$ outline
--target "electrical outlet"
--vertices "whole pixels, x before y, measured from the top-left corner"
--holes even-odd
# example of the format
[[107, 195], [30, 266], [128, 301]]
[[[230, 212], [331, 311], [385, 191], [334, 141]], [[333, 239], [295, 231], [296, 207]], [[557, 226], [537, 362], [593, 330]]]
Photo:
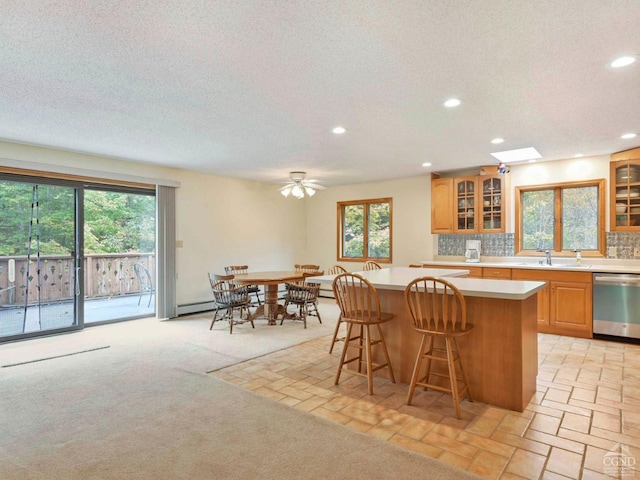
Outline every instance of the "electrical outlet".
[[176, 248], [183, 248], [183, 241], [181, 240], [176, 240]]
[[612, 258], [616, 258], [617, 256], [617, 247], [616, 247], [610, 246], [612, 247], [608, 247], [608, 257]]

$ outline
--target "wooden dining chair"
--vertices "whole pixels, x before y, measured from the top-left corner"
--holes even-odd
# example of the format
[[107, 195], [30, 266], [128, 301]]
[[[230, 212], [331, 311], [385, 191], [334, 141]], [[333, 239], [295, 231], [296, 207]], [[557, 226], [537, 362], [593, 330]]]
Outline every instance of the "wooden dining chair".
[[[216, 306], [210, 328], [211, 331], [215, 322], [226, 318], [229, 322], [229, 333], [232, 334], [234, 325], [242, 324], [249, 321], [254, 329], [255, 327], [249, 309], [250, 301], [247, 289], [233, 284], [234, 275], [218, 275], [209, 273], [208, 275]], [[234, 310], [239, 310], [239, 320], [234, 315]], [[224, 309], [224, 314], [218, 319], [218, 313]], [[243, 319], [243, 312], [246, 316]]]
[[[341, 321], [347, 324], [347, 332], [334, 384], [338, 385], [344, 366], [355, 361], [357, 369], [350, 369], [347, 373], [367, 377], [368, 395], [373, 395], [373, 373], [386, 367], [389, 373], [390, 380], [395, 384], [395, 379], [388, 351], [385, 343], [381, 325], [393, 319], [394, 314], [381, 311], [378, 293], [375, 287], [366, 279], [356, 273], [341, 273], [333, 280], [333, 289], [336, 301], [340, 309]], [[380, 346], [385, 363], [373, 363], [372, 350], [373, 346]], [[353, 357], [347, 358], [350, 349], [355, 349], [357, 353]], [[373, 338], [372, 333], [377, 335]]]
[[[407, 398], [407, 405], [411, 405], [412, 399], [417, 385], [451, 394], [453, 398], [456, 415], [460, 419], [460, 399], [464, 393], [472, 401], [466, 374], [459, 353], [458, 338], [468, 334], [472, 331], [472, 325], [466, 323], [466, 301], [461, 292], [450, 282], [441, 278], [426, 276], [414, 280], [406, 287], [404, 295], [407, 308], [413, 321], [415, 331], [422, 336], [421, 342], [416, 358]], [[443, 363], [447, 366], [439, 370], [432, 370], [432, 361]], [[434, 383], [430, 381], [431, 377], [446, 379], [448, 386], [443, 385], [444, 382]], [[444, 341], [444, 348], [435, 346], [436, 340]], [[425, 375], [421, 376], [422, 363], [426, 359]], [[455, 370], [457, 365], [460, 370], [460, 378]]]
[[[342, 324], [343, 324], [341, 320], [341, 316], [339, 315], [335, 328], [329, 351], [329, 353], [332, 353], [334, 347], [336, 342], [340, 341], [344, 341], [345, 336], [338, 337], [340, 328]], [[346, 269], [340, 265], [336, 264], [329, 268], [327, 272], [330, 275], [337, 275], [341, 273], [347, 273]]]
[[381, 265], [374, 261], [366, 261], [364, 264], [363, 270], [366, 271], [368, 271], [380, 269], [382, 268]]
[[[316, 316], [322, 325], [322, 320], [318, 308], [318, 296], [320, 288], [320, 284], [305, 281], [285, 284], [286, 292], [283, 298], [285, 301], [282, 319], [280, 324], [282, 325], [285, 319], [289, 318], [302, 321], [306, 330], [307, 327], [307, 316]], [[291, 316], [288, 312], [288, 308], [291, 304], [297, 306], [297, 313]], [[316, 271], [316, 273], [322, 274], [323, 272]]]
[[[256, 300], [251, 304], [255, 306], [256, 302], [259, 307], [262, 303], [260, 296], [261, 291], [259, 286], [255, 285], [239, 285], [239, 287], [246, 289], [249, 295], [254, 294]], [[248, 265], [233, 265], [224, 267], [226, 275], [230, 275], [244, 274], [248, 273]]]

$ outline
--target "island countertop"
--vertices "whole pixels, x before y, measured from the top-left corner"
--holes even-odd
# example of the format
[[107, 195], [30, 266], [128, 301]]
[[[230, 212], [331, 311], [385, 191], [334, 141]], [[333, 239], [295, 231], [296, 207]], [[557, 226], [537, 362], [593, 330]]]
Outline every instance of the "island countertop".
[[[546, 282], [472, 278], [459, 278], [470, 272], [463, 269], [458, 270], [448, 269], [400, 267], [391, 267], [378, 270], [352, 272], [362, 276], [371, 282], [376, 289], [393, 290], [404, 290], [409, 283], [416, 278], [424, 276], [444, 277], [460, 290], [463, 295], [472, 297], [495, 298], [513, 300], [520, 300], [530, 297], [545, 287]], [[336, 275], [325, 275], [314, 277], [308, 281], [324, 284], [332, 284]]]

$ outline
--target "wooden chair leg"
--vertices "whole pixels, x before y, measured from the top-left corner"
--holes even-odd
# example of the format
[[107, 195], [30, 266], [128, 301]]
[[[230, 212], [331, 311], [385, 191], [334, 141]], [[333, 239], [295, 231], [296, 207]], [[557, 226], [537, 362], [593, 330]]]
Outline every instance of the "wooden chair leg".
[[383, 352], [386, 359], [387, 365], [392, 383], [396, 383], [395, 378], [393, 371], [389, 354], [386, 345], [382, 331], [381, 326], [377, 323], [377, 327]]
[[453, 338], [457, 353], [459, 366], [464, 384], [464, 390], [466, 393], [469, 402], [473, 402], [465, 369], [462, 360], [460, 356], [460, 351], [458, 343], [457, 338]]
[[373, 396], [373, 371], [372, 373], [373, 366], [372, 361], [371, 338], [370, 325], [363, 325], [364, 331], [365, 353], [367, 382], [368, 386], [368, 394]]
[[339, 317], [337, 321], [330, 347], [329, 352], [331, 354], [335, 344], [338, 340], [337, 336], [341, 325], [342, 324], [341, 317]]
[[407, 405], [411, 405], [412, 400], [415, 390], [417, 382], [420, 376], [420, 372], [424, 356], [424, 353], [427, 346], [427, 338], [424, 334], [422, 337], [420, 346], [418, 350], [410, 383], [409, 390], [407, 398]]
[[446, 343], [447, 361], [451, 386], [451, 391], [453, 398], [455, 409], [456, 415], [459, 420], [461, 418], [460, 411], [460, 397], [459, 397], [457, 380], [454, 354], [452, 346], [452, 337], [445, 337]]
[[334, 385], [338, 385], [340, 377], [345, 360], [347, 352], [349, 345], [349, 337], [350, 339], [353, 324], [348, 323], [347, 331], [347, 335], [345, 339], [341, 356], [337, 371], [335, 380]]

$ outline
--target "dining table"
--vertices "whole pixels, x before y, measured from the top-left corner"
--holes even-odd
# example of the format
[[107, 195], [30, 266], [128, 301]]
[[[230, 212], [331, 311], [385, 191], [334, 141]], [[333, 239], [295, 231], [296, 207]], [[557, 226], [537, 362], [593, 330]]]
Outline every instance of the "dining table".
[[[315, 275], [299, 271], [264, 271], [262, 272], [250, 272], [243, 274], [238, 274], [234, 275], [233, 282], [240, 285], [257, 285], [264, 286], [265, 292], [263, 305], [258, 306], [256, 310], [250, 317], [254, 319], [264, 316], [268, 321], [268, 325], [276, 325], [276, 318], [281, 314], [286, 317], [286, 313], [283, 306], [278, 303], [278, 285], [284, 283], [302, 281], [307, 277]], [[322, 275], [324, 272], [318, 272], [317, 275]]]

